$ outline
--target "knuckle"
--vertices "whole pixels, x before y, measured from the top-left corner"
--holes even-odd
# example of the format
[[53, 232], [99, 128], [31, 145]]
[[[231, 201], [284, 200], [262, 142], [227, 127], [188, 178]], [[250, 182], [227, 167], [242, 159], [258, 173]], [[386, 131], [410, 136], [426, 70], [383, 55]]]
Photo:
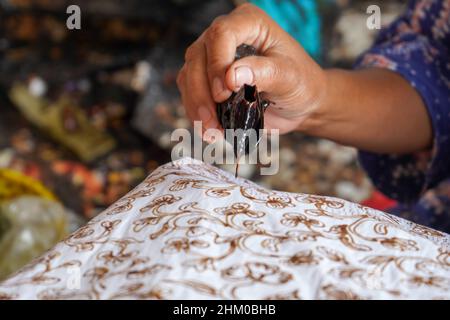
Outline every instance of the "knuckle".
[[265, 12], [260, 8], [252, 3], [246, 2], [238, 7], [235, 12], [240, 15], [245, 15], [248, 19], [246, 20], [254, 22], [259, 21], [260, 21], [262, 17], [266, 16]]
[[236, 12], [242, 14], [247, 14], [260, 13], [262, 10], [258, 7], [252, 4], [253, 3], [246, 2], [237, 7]]
[[237, 11], [246, 11], [253, 10], [257, 7], [248, 2], [247, 2], [245, 3], [244, 3], [238, 6]]
[[184, 66], [183, 67], [178, 74], [176, 80], [177, 86], [180, 87], [183, 85], [185, 75], [185, 71]]
[[200, 52], [201, 52], [203, 44], [203, 42], [202, 38], [199, 38], [187, 48], [185, 54], [185, 61], [188, 62], [193, 60], [197, 57], [198, 57]]
[[225, 15], [219, 15], [215, 17], [212, 22], [211, 25], [219, 24], [225, 21], [227, 16]]
[[185, 61], [189, 61], [192, 60], [195, 55], [194, 52], [195, 50], [194, 45], [192, 45], [186, 49], [185, 56]]
[[206, 35], [208, 40], [209, 41], [213, 41], [217, 39], [218, 37], [222, 37], [227, 34], [228, 30], [225, 18], [223, 17], [220, 17], [216, 18], [207, 31]]

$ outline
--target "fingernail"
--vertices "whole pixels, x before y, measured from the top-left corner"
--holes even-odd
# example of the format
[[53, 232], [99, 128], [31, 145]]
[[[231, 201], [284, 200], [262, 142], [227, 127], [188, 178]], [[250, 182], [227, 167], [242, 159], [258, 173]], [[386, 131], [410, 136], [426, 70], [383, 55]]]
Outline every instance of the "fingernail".
[[212, 116], [211, 112], [210, 111], [207, 107], [201, 106], [198, 110], [198, 114], [200, 118], [201, 121], [203, 121], [203, 123], [202, 125], [204, 126], [211, 120]]
[[220, 95], [224, 90], [223, 82], [222, 82], [220, 78], [216, 77], [213, 81], [213, 94], [216, 96]]
[[254, 78], [252, 70], [249, 67], [245, 66], [240, 66], [235, 69], [235, 84], [237, 87], [241, 87], [245, 84], [249, 85], [253, 83], [253, 78]]

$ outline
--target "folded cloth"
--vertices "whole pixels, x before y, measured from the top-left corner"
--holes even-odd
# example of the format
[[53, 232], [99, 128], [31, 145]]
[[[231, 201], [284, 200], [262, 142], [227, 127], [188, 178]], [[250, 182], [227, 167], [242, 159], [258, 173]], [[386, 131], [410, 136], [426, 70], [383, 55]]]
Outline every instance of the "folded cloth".
[[0, 284], [0, 298], [16, 299], [450, 299], [450, 236], [382, 212], [338, 199], [312, 195], [287, 193], [268, 190], [196, 160], [185, 158], [162, 166], [156, 170], [137, 187], [113, 205], [45, 254]]

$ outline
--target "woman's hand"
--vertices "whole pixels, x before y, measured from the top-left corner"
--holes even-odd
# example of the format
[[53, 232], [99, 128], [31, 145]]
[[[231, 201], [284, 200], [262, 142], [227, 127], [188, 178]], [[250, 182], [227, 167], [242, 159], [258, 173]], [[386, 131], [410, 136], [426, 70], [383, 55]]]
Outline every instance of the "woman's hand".
[[[279, 129], [281, 133], [298, 130], [310, 135], [329, 139], [364, 150], [380, 153], [409, 153], [429, 148], [432, 143], [432, 131], [430, 119], [421, 96], [403, 77], [392, 71], [376, 68], [358, 71], [330, 70], [323, 71], [308, 55], [297, 42], [285, 32], [261, 10], [251, 4], [244, 4], [228, 15], [217, 18], [213, 23], [186, 52], [186, 62], [179, 74], [177, 81], [188, 116], [192, 121], [199, 120], [203, 121], [203, 130], [210, 128], [221, 129], [216, 116], [216, 102], [224, 101], [235, 91], [245, 84], [256, 85], [260, 91], [264, 93], [264, 98], [274, 102], [265, 112], [265, 129]], [[259, 56], [253, 56], [234, 61], [236, 47], [243, 43], [253, 45], [258, 50]]]
[[[180, 72], [177, 81], [188, 116], [192, 121], [202, 120], [204, 129], [213, 128], [221, 129], [216, 114], [216, 103], [223, 101], [245, 84], [256, 85], [259, 91], [264, 93], [264, 98], [274, 102], [265, 112], [265, 129], [280, 129], [281, 134], [297, 129], [305, 119], [319, 107], [326, 93], [326, 79], [324, 71], [311, 59], [301, 46], [260, 9], [250, 4], [243, 4], [227, 15], [216, 18], [212, 25], [186, 50], [185, 63]], [[236, 48], [243, 43], [255, 46], [259, 55], [234, 61]]]

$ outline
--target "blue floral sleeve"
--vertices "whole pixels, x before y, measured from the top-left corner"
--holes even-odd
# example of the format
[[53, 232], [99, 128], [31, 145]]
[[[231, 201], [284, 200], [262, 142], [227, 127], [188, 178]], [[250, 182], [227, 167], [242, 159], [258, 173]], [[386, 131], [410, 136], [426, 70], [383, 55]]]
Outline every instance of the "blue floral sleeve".
[[404, 203], [414, 203], [427, 190], [434, 187], [446, 179], [450, 177], [450, 47], [450, 0], [418, 0], [410, 2], [406, 13], [387, 28], [382, 30], [374, 46], [359, 58], [356, 64], [356, 68], [376, 67], [389, 69], [403, 76], [420, 94], [425, 104], [432, 123], [434, 138], [432, 150], [402, 156], [364, 152], [360, 151], [360, 161], [378, 189], [390, 197]]

